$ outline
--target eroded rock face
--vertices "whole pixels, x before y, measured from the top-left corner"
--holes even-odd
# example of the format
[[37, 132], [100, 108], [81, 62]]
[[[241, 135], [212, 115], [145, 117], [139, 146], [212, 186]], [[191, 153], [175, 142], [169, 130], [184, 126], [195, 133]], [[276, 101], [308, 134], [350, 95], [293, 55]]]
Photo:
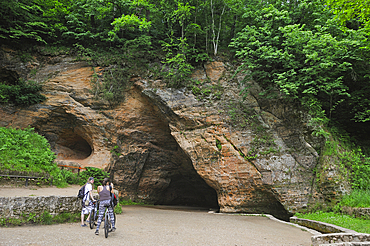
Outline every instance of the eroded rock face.
[[[72, 165], [104, 168], [111, 173], [116, 187], [120, 192], [121, 197], [134, 200], [141, 200], [161, 204], [183, 204], [219, 207], [222, 212], [270, 213], [280, 218], [286, 218], [292, 213], [307, 206], [313, 193], [317, 199], [321, 198], [313, 187], [314, 175], [313, 169], [318, 165], [319, 156], [315, 149], [321, 148], [322, 140], [311, 136], [312, 129], [306, 125], [308, 117], [294, 106], [281, 99], [268, 100], [258, 95], [262, 91], [257, 84], [250, 82], [248, 95], [244, 100], [240, 94], [240, 83], [242, 75], [230, 80], [235, 69], [222, 62], [212, 62], [194, 72], [193, 78], [199, 80], [201, 85], [191, 91], [186, 89], [177, 90], [166, 88], [160, 80], [154, 81], [138, 78], [126, 95], [125, 101], [113, 108], [101, 101], [94, 100], [91, 92], [90, 79], [94, 71], [100, 71], [82, 62], [74, 62], [71, 58], [65, 57], [56, 62], [43, 64], [36, 73], [35, 80], [42, 82], [47, 101], [25, 108], [6, 106], [0, 106], [0, 126], [25, 128], [30, 125], [48, 139], [54, 152], [58, 155], [58, 162]], [[7, 66], [8, 71], [18, 71]]]
[[[216, 62], [207, 65], [194, 73], [196, 78], [201, 82], [205, 77], [210, 79], [209, 84], [219, 84], [223, 89], [221, 96], [215, 101], [210, 95], [206, 98], [195, 97], [190, 91], [168, 89], [163, 86], [159, 88], [151, 88], [151, 81], [142, 81], [136, 84], [162, 111], [170, 123], [171, 133], [184, 151], [190, 156], [193, 165], [198, 174], [217, 192], [218, 203], [222, 212], [270, 213], [282, 218], [287, 218], [292, 213], [306, 206], [313, 191], [313, 168], [317, 166], [319, 156], [311, 144], [319, 148], [322, 142], [318, 139], [312, 139], [311, 134], [312, 129], [308, 128], [301, 112], [294, 109], [293, 105], [286, 105], [283, 100], [268, 101], [258, 96], [261, 89], [254, 83], [250, 81], [250, 92], [244, 101], [240, 95], [239, 80], [230, 80], [232, 71], [226, 69], [226, 64]], [[251, 122], [243, 122], [239, 119], [233, 119], [233, 115], [245, 115], [244, 119]]]
[[[0, 106], [0, 126], [5, 127], [23, 128], [31, 126], [39, 133], [47, 138], [53, 151], [57, 154], [57, 162], [62, 165], [82, 167], [88, 166], [92, 167], [103, 168], [111, 173], [116, 187], [120, 192], [121, 197], [134, 200], [143, 200], [154, 203], [168, 204], [200, 205], [218, 208], [216, 192], [199, 176], [193, 167], [190, 158], [179, 146], [171, 134], [167, 121], [158, 107], [135, 86], [127, 93], [125, 102], [112, 109], [108, 104], [93, 99], [90, 82], [95, 69], [98, 73], [100, 68], [93, 68], [84, 62], [75, 62], [71, 57], [60, 58], [57, 62], [46, 63], [40, 67], [33, 79], [43, 84], [44, 93], [48, 98], [45, 102], [28, 107]], [[18, 65], [7, 61], [6, 69], [17, 72], [26, 66]]]

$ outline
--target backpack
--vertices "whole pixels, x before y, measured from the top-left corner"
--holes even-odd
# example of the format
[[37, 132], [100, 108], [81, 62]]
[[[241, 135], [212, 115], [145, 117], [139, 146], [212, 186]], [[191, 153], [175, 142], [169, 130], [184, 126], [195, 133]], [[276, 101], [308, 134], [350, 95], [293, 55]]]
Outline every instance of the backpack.
[[85, 193], [85, 185], [83, 186], [79, 189], [77, 197], [82, 199], [83, 197], [84, 199]]
[[112, 207], [116, 206], [118, 202], [118, 200], [115, 194], [112, 193], [111, 198], [111, 203], [114, 205]]
[[[110, 202], [112, 207], [115, 207], [117, 205], [118, 201], [117, 196], [113, 193], [111, 193], [111, 201]], [[112, 188], [113, 187], [109, 186], [110, 190], [112, 190]]]

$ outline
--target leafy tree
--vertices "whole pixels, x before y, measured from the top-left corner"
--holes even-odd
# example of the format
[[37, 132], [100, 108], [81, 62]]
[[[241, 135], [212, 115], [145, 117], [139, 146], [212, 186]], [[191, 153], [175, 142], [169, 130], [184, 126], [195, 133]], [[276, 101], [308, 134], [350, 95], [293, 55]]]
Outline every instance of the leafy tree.
[[48, 33], [49, 29], [46, 23], [42, 20], [43, 11], [40, 5], [38, 5], [36, 1], [30, 0], [21, 0], [17, 1], [13, 0], [7, 1], [2, 1], [0, 12], [0, 39], [7, 40], [18, 41], [24, 39], [30, 41], [45, 42], [45, 37]]
[[[353, 119], [368, 120], [367, 114], [369, 107], [365, 98], [369, 96], [368, 91], [369, 85], [368, 81], [369, 71], [367, 70], [370, 53], [360, 48], [364, 45], [365, 33], [360, 30], [349, 30], [344, 33], [336, 23], [329, 19], [330, 13], [323, 7], [319, 8], [318, 1], [314, 4], [307, 1], [301, 1], [297, 6], [294, 2], [292, 6], [288, 7], [279, 3], [275, 5], [268, 4], [253, 11], [247, 12], [244, 17], [250, 20], [250, 24], [245, 27], [229, 46], [236, 48], [236, 55], [243, 59], [245, 68], [250, 70], [250, 76], [264, 86], [266, 90], [275, 91], [274, 87], [282, 92], [285, 96], [299, 100], [306, 106], [312, 109], [312, 104], [316, 105], [316, 114], [320, 114], [322, 109], [326, 111], [326, 116], [330, 118], [343, 118], [343, 113]], [[314, 16], [322, 16], [318, 19], [306, 18], [296, 19], [300, 12], [312, 12]], [[361, 107], [357, 107], [359, 101], [363, 102]]]
[[362, 27], [370, 31], [370, 0], [353, 0], [349, 1], [343, 0], [327, 0], [327, 3], [334, 13], [339, 21], [343, 24], [347, 22], [352, 20], [356, 20], [360, 22]]

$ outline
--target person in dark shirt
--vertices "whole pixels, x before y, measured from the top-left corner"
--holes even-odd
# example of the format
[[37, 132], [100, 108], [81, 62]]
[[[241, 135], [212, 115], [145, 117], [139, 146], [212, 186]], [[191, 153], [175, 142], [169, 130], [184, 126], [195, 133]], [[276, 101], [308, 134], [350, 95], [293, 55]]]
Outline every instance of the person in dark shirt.
[[99, 194], [100, 199], [99, 206], [99, 214], [97, 224], [97, 228], [95, 232], [96, 235], [99, 235], [99, 230], [102, 219], [104, 215], [105, 209], [105, 207], [108, 207], [108, 212], [111, 219], [112, 227], [112, 232], [116, 231], [113, 212], [113, 208], [111, 205], [111, 193], [114, 193], [113, 187], [113, 183], [109, 183], [109, 179], [105, 178], [102, 183], [102, 186], [99, 186], [97, 190]]

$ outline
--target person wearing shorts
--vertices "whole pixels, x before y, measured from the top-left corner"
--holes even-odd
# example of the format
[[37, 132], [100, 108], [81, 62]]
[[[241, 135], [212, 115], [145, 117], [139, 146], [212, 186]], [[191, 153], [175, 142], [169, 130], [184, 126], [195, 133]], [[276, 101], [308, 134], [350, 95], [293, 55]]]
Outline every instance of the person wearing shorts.
[[87, 222], [89, 222], [90, 216], [90, 211], [92, 210], [93, 206], [93, 201], [95, 201], [92, 194], [94, 179], [93, 177], [90, 177], [85, 185], [85, 194], [82, 201], [81, 221], [81, 226], [83, 227], [87, 227], [87, 226], [84, 222], [84, 218], [85, 214], [88, 214]]

